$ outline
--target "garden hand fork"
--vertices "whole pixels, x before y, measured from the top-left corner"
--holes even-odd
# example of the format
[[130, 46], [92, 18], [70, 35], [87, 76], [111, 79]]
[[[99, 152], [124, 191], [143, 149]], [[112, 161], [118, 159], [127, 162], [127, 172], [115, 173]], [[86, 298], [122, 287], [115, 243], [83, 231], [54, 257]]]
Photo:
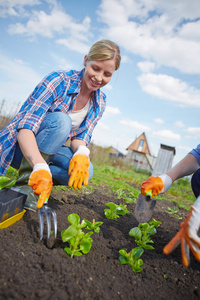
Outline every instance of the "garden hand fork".
[[57, 233], [57, 217], [55, 211], [48, 206], [48, 199], [46, 199], [44, 205], [39, 209], [38, 210], [39, 221], [40, 231], [40, 239], [41, 241], [43, 237], [44, 225], [44, 220], [43, 216], [45, 215], [46, 216], [47, 224], [47, 238], [48, 240], [50, 236], [51, 226], [51, 216], [52, 216], [54, 228], [54, 235], [56, 239]]

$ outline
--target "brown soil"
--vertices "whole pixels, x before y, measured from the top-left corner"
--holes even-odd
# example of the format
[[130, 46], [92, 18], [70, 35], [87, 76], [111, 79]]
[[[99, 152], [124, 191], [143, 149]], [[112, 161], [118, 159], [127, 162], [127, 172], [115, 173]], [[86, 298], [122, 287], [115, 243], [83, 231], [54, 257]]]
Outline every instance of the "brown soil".
[[[48, 242], [44, 239], [40, 242], [39, 235], [38, 214], [27, 211], [21, 220], [6, 229], [0, 229], [0, 236], [1, 243], [0, 252], [0, 299], [33, 299], [72, 300], [89, 299], [93, 300], [122, 299], [128, 300], [155, 299], [191, 299], [200, 299], [200, 265], [191, 254], [191, 265], [187, 268], [182, 266], [180, 246], [169, 256], [163, 255], [163, 248], [166, 244], [177, 232], [181, 221], [164, 212], [168, 206], [175, 207], [171, 202], [163, 201], [157, 201], [153, 217], [163, 223], [152, 238], [154, 242], [155, 251], [146, 250], [142, 256], [144, 264], [142, 273], [134, 273], [129, 265], [120, 265], [118, 260], [119, 250], [125, 248], [129, 251], [136, 246], [133, 238], [128, 235], [130, 229], [138, 225], [133, 215], [135, 204], [127, 204], [128, 208], [132, 214], [119, 217], [118, 221], [108, 220], [104, 216], [105, 203], [109, 202], [122, 203], [123, 201], [118, 199], [101, 188], [89, 194], [85, 192], [81, 194], [61, 191], [56, 195], [52, 194], [48, 204], [57, 212], [58, 226], [58, 237], [54, 242], [51, 238]], [[69, 226], [67, 218], [70, 213], [77, 213], [81, 219], [102, 221], [101, 232], [92, 234], [93, 244], [90, 252], [85, 256], [70, 258], [63, 250], [65, 246], [61, 239], [61, 231]], [[179, 214], [184, 218], [188, 212], [179, 208]], [[55, 199], [64, 198], [63, 203]]]

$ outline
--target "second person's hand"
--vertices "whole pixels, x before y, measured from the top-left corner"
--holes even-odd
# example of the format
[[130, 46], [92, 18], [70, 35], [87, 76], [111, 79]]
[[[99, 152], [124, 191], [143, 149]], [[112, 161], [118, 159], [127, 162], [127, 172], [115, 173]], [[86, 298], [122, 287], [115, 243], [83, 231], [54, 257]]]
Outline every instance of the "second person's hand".
[[152, 196], [151, 198], [161, 193], [163, 193], [167, 191], [171, 186], [172, 184], [172, 179], [166, 174], [162, 174], [164, 175], [156, 176], [158, 177], [151, 176], [146, 180], [142, 183], [141, 190], [141, 194], [145, 196], [150, 191], [152, 191]]

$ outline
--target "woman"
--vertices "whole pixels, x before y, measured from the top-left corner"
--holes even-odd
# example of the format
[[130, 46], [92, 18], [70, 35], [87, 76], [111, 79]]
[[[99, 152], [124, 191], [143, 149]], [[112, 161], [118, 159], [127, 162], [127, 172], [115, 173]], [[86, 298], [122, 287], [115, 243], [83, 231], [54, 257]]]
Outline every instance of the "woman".
[[[51, 73], [38, 84], [35, 89], [25, 102], [16, 116], [0, 134], [0, 152], [1, 158], [0, 171], [0, 175], [4, 175], [9, 165], [19, 170], [19, 175], [15, 188], [26, 193], [28, 195], [26, 203], [26, 207], [35, 206], [34, 193], [40, 196], [37, 202], [37, 208], [41, 208], [45, 200], [49, 198], [53, 183], [71, 186], [81, 188], [82, 184], [87, 185], [93, 174], [93, 167], [89, 160], [89, 156], [90, 150], [86, 147], [89, 145], [94, 128], [104, 112], [106, 103], [106, 95], [99, 89], [108, 84], [115, 70], [119, 68], [121, 59], [119, 47], [111, 41], [107, 40], [102, 40], [95, 43], [90, 49], [88, 54], [84, 58], [84, 69], [80, 71], [60, 71]], [[63, 146], [67, 139], [71, 139], [70, 147]]]

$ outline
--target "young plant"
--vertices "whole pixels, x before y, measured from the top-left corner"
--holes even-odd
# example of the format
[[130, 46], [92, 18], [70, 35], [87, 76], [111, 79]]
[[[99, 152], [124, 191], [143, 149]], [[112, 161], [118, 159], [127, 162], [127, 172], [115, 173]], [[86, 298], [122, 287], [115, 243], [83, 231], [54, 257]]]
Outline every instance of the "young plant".
[[4, 188], [9, 188], [13, 186], [15, 184], [16, 180], [14, 177], [13, 179], [6, 176], [1, 176], [0, 179], [0, 190]]
[[142, 270], [141, 265], [143, 264], [143, 260], [140, 258], [144, 251], [144, 249], [151, 250], [155, 248], [151, 245], [148, 244], [153, 242], [150, 238], [150, 236], [156, 233], [156, 227], [160, 226], [161, 222], [159, 222], [154, 219], [150, 222], [146, 223], [141, 223], [136, 227], [132, 228], [129, 232], [129, 235], [134, 237], [136, 243], [138, 247], [133, 248], [128, 254], [125, 250], [121, 250], [118, 252], [122, 255], [119, 258], [120, 264], [130, 264], [134, 272], [141, 272]]
[[181, 219], [183, 218], [178, 215], [179, 209], [175, 207], [173, 208], [168, 207], [166, 211], [167, 213], [172, 215], [174, 217], [180, 219]]
[[118, 199], [124, 198], [123, 197], [125, 193], [123, 189], [121, 188], [116, 190], [117, 198]]
[[129, 264], [134, 272], [141, 272], [142, 270], [141, 265], [143, 264], [143, 260], [141, 259], [140, 258], [144, 251], [142, 248], [137, 247], [133, 249], [128, 253], [124, 250], [123, 249], [119, 250], [119, 252], [121, 255], [119, 258], [120, 264]]
[[122, 204], [118, 205], [112, 202], [109, 202], [105, 204], [110, 208], [108, 209], [104, 209], [104, 212], [107, 219], [117, 220], [119, 218], [119, 214], [120, 215], [130, 214], [130, 211], [127, 210], [127, 206], [124, 204]]
[[149, 243], [155, 243], [151, 240], [150, 236], [155, 234], [156, 232], [156, 227], [160, 226], [161, 222], [159, 222], [154, 219], [150, 222], [146, 223], [141, 223], [136, 227], [132, 228], [129, 232], [129, 235], [134, 237], [135, 239], [136, 244], [140, 247], [144, 249], [151, 250], [155, 249], [154, 248], [151, 244], [150, 246]]
[[[86, 254], [90, 251], [92, 244], [93, 240], [90, 236], [95, 232], [99, 232], [100, 230], [99, 226], [100, 226], [104, 223], [102, 222], [95, 222], [94, 218], [92, 223], [88, 221], [85, 218], [80, 224], [80, 217], [76, 214], [73, 213], [68, 216], [68, 220], [71, 225], [67, 229], [62, 231], [61, 233], [62, 241], [64, 242], [68, 242], [69, 246], [70, 247], [65, 247], [64, 250], [71, 258], [74, 256], [83, 256], [81, 255]], [[90, 231], [86, 233], [82, 230], [84, 228], [88, 230], [94, 230], [94, 232]]]
[[101, 232], [100, 231], [100, 226], [104, 223], [102, 222], [95, 222], [95, 219], [93, 219], [93, 222], [87, 221], [89, 220], [84, 219], [84, 220], [86, 224], [86, 229], [91, 230], [92, 230], [97, 233]]

